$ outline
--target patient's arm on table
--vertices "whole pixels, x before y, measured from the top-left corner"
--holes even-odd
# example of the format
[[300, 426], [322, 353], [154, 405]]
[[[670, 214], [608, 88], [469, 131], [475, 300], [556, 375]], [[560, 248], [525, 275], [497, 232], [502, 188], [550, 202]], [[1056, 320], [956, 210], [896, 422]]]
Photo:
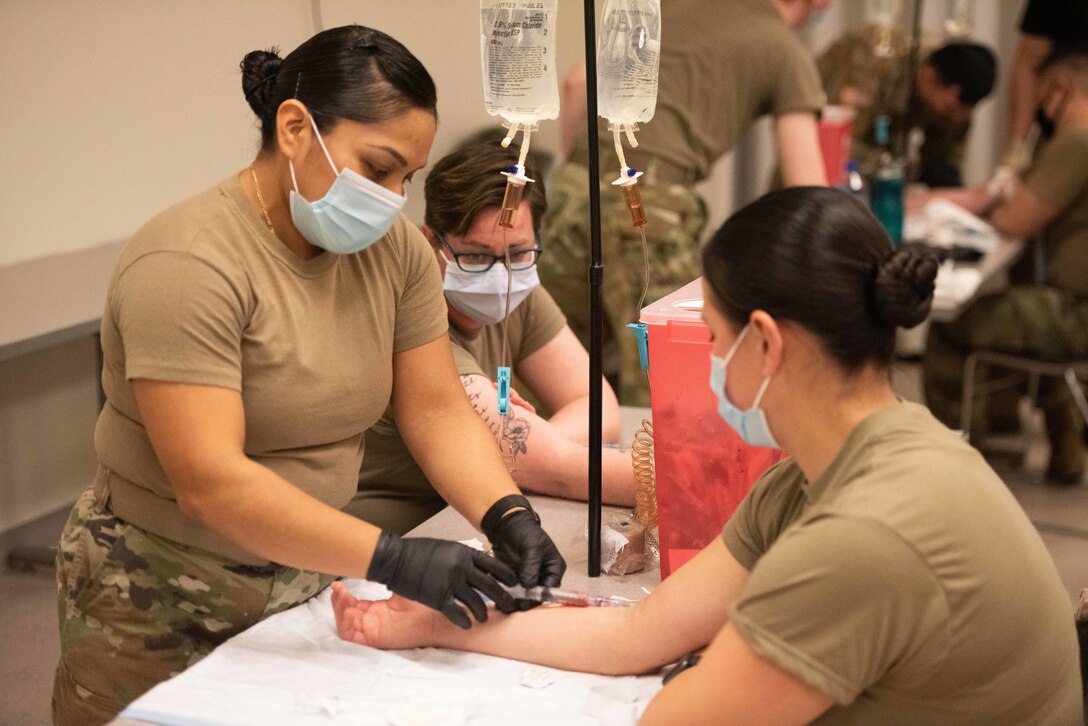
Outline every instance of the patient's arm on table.
[[905, 204], [908, 212], [921, 212], [928, 201], [935, 199], [943, 199], [953, 203], [977, 216], [982, 217], [994, 201], [994, 197], [988, 193], [984, 187], [980, 185], [971, 187], [957, 187], [937, 188], [930, 190], [911, 190], [905, 197]]
[[[508, 412], [503, 438], [515, 468], [514, 475], [519, 486], [525, 490], [553, 496], [585, 500], [587, 496], [588, 462], [588, 448], [565, 437], [547, 420], [513, 403]], [[634, 476], [630, 453], [605, 448], [602, 452], [602, 498], [606, 503], [625, 506], [634, 505]], [[479, 375], [462, 375], [461, 380], [472, 407], [494, 433], [498, 434], [501, 418], [498, 414], [495, 388], [486, 377]]]
[[[571, 375], [571, 371], [589, 371], [589, 354], [568, 325], [564, 326], [551, 340], [517, 363], [516, 374], [544, 406], [553, 412], [547, 421], [562, 435], [573, 442], [587, 444], [589, 437], [588, 419], [590, 392], [588, 375]], [[602, 380], [601, 419], [602, 440], [606, 442], [618, 441], [620, 434], [620, 418], [618, 401], [607, 380]]]
[[564, 669], [613, 675], [649, 673], [708, 643], [726, 625], [729, 606], [738, 598], [749, 574], [726, 549], [721, 539], [716, 539], [634, 608], [582, 608], [546, 606], [506, 616], [493, 612], [487, 621], [462, 632], [425, 607], [395, 596], [389, 600], [369, 602], [355, 599], [341, 582], [333, 585], [333, 606], [339, 635], [346, 640], [381, 649], [437, 646], [516, 659]]
[[693, 724], [809, 723], [832, 704], [830, 698], [758, 655], [727, 621], [727, 613], [747, 582], [748, 573], [731, 555], [718, 538], [634, 608], [599, 608], [543, 607], [506, 616], [495, 613], [486, 621], [464, 632], [418, 604], [399, 598], [374, 602], [358, 601], [341, 582], [333, 584], [333, 605], [339, 634], [346, 640], [385, 650], [434, 645], [516, 659], [569, 670], [615, 675], [650, 673], [691, 651], [708, 645], [698, 666], [684, 671], [654, 697], [640, 724]]
[[1058, 211], [1015, 177], [1009, 182], [1012, 190], [1007, 199], [1003, 200], [987, 192], [984, 186], [933, 189], [927, 192], [909, 194], [907, 198], [908, 208], [920, 209], [931, 199], [941, 198], [951, 202], [978, 216], [986, 218], [999, 232], [1010, 237], [1024, 238], [1038, 234], [1058, 216]]

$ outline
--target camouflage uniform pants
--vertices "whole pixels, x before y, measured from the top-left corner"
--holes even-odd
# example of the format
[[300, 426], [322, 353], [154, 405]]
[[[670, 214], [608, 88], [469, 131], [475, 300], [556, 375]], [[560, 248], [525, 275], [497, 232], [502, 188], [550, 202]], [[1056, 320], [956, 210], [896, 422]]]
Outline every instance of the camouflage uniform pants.
[[208, 552], [174, 543], [120, 520], [110, 512], [102, 476], [74, 506], [61, 537], [57, 559], [58, 612], [62, 653], [55, 676], [52, 706], [54, 724], [87, 726], [109, 722], [131, 701], [157, 684], [193, 665], [221, 643], [268, 616], [305, 601], [330, 584], [334, 577], [275, 565], [262, 568], [239, 565]]
[[[1014, 286], [1003, 293], [983, 298], [971, 305], [955, 322], [931, 326], [923, 362], [923, 371], [926, 402], [936, 416], [950, 427], [959, 428], [964, 364], [972, 350], [983, 349], [1056, 361], [1088, 357], [1088, 300], [1076, 297], [1053, 288], [1037, 286]], [[1044, 379], [1040, 383], [1040, 406], [1049, 413], [1074, 406], [1064, 382]], [[979, 382], [1008, 380], [1013, 386], [1020, 386], [1023, 379], [1009, 378], [1007, 372], [991, 370], [984, 373]], [[973, 406], [974, 416], [972, 427], [985, 425], [986, 399], [981, 397]], [[1077, 415], [1069, 419], [1075, 421], [1081, 418]]]
[[[638, 300], [643, 287], [644, 255], [639, 229], [634, 228], [620, 191], [606, 182], [601, 184], [601, 246], [604, 269], [603, 300], [605, 321], [603, 369], [616, 388], [621, 403], [628, 405], [649, 405], [646, 373], [641, 370], [635, 338], [625, 325], [639, 320]], [[566, 317], [573, 331], [588, 348], [589, 338], [589, 296], [588, 267], [590, 254], [588, 168], [570, 161], [559, 168], [548, 186], [549, 208], [542, 225], [544, 251], [538, 264], [541, 280]], [[644, 305], [655, 301], [701, 275], [699, 241], [707, 220], [706, 205], [692, 189], [678, 184], [650, 184], [644, 176], [639, 185], [648, 222], [642, 229], [646, 231], [650, 262], [650, 286]]]

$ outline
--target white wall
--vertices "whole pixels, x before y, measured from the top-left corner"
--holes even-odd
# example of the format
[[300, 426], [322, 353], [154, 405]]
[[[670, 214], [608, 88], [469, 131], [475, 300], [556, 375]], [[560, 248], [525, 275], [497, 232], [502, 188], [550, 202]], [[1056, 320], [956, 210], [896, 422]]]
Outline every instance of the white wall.
[[[107, 2], [0, 0], [0, 237], [0, 266], [125, 238], [156, 212], [214, 183], [250, 163], [259, 140], [254, 118], [240, 91], [239, 63], [247, 51], [277, 44], [285, 54], [314, 32], [316, 22], [328, 27], [356, 22], [378, 28], [403, 41], [429, 68], [439, 88], [440, 131], [430, 158], [440, 158], [468, 134], [490, 124], [501, 137], [499, 122], [484, 112], [479, 60], [478, 0], [413, 0], [409, 3], [372, 0], [111, 0]], [[581, 1], [561, 0], [558, 56], [563, 70], [581, 56]], [[557, 123], [545, 123], [533, 145], [553, 152], [557, 146]], [[422, 218], [421, 180], [410, 193], [409, 216]]]
[[5, 0], [0, 5], [0, 183], [0, 265], [123, 239], [157, 211], [210, 185], [248, 163], [257, 146], [253, 117], [241, 94], [238, 64], [246, 51], [276, 43], [289, 49], [311, 35], [310, 3], [260, 0], [146, 2], [142, 0], [98, 2]]

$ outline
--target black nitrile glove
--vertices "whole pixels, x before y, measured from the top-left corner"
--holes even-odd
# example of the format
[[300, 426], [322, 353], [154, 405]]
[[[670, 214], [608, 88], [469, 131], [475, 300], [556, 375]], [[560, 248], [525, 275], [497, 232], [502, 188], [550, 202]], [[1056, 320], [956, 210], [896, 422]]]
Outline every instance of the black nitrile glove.
[[[519, 583], [527, 588], [539, 585], [556, 587], [560, 585], [566, 564], [551, 538], [541, 527], [539, 518], [523, 496], [511, 495], [499, 500], [490, 508], [482, 523], [483, 528], [491, 543], [496, 557], [517, 571]], [[510, 509], [520, 506], [526, 509], [501, 516]], [[520, 602], [519, 609], [527, 609]]]
[[512, 598], [495, 579], [512, 586], [516, 581], [514, 574], [508, 567], [494, 558], [456, 542], [429, 538], [401, 538], [383, 529], [368, 569], [367, 579], [384, 584], [395, 593], [428, 606], [440, 612], [455, 625], [468, 630], [472, 623], [458, 601], [469, 610], [479, 623], [487, 620], [487, 610], [480, 593], [492, 599], [501, 611], [510, 612], [515, 606]]

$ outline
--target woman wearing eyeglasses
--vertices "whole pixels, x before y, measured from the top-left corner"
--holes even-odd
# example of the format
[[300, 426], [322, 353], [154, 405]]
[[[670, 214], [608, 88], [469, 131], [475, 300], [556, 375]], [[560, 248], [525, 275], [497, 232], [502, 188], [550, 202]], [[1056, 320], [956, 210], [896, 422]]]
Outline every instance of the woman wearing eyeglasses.
[[[471, 406], [494, 433], [502, 435], [501, 445], [520, 488], [567, 498], [585, 498], [588, 466], [588, 355], [547, 291], [540, 285], [535, 264], [542, 253], [538, 229], [547, 205], [542, 181], [527, 185], [513, 228], [505, 229], [497, 223], [507, 180], [500, 173], [518, 161], [515, 153], [495, 143], [472, 143], [438, 161], [428, 175], [424, 191], [426, 206], [423, 233], [430, 243], [442, 275], [454, 360]], [[366, 451], [359, 477], [359, 492], [346, 510], [375, 525], [403, 534], [445, 507], [442, 480], [426, 476], [408, 452], [391, 410], [365, 434]], [[635, 500], [631, 455], [608, 447], [602, 453], [602, 494], [606, 503], [629, 505]], [[494, 382], [499, 365], [511, 366], [519, 387], [552, 413], [546, 420], [519, 396], [512, 402], [505, 424], [501, 425]], [[619, 434], [618, 402], [611, 388], [603, 381], [603, 440], [615, 441]], [[509, 270], [505, 261], [504, 243], [509, 246]], [[505, 331], [508, 352], [502, 349]]]
[[[155, 217], [130, 239], [112, 276], [102, 326], [106, 404], [96, 426], [97, 475], [76, 504], [61, 537], [57, 562], [61, 652], [53, 694], [54, 723], [87, 725], [108, 722], [133, 698], [204, 657], [213, 647], [270, 615], [307, 600], [338, 576], [367, 577], [440, 612], [462, 628], [487, 617], [481, 591], [509, 611], [516, 605], [495, 579], [558, 585], [566, 565], [512, 480], [492, 436], [465, 398], [451, 354], [442, 291], [433, 256], [422, 234], [401, 215], [405, 183], [426, 163], [436, 128], [436, 89], [424, 66], [402, 45], [380, 31], [352, 25], [320, 32], [282, 59], [274, 51], [252, 51], [242, 62], [242, 90], [261, 123], [261, 147], [251, 166]], [[356, 491], [365, 431], [391, 405], [408, 448], [457, 510], [489, 535], [498, 560], [449, 541], [401, 538], [340, 511]]]

